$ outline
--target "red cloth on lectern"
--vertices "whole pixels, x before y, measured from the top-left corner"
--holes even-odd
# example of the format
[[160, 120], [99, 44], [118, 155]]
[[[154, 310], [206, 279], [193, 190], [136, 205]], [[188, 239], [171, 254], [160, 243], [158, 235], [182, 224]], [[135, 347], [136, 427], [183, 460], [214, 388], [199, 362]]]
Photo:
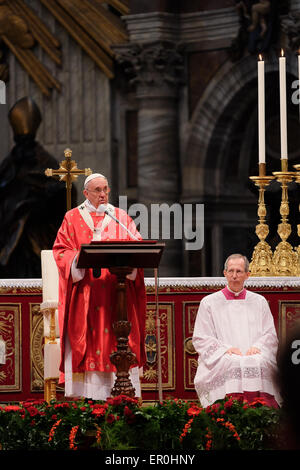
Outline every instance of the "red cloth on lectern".
[[[74, 258], [79, 251], [81, 244], [86, 244], [91, 242], [93, 235], [92, 231], [84, 221], [79, 210], [75, 208], [67, 212], [57, 235], [53, 248], [54, 257], [57, 263], [59, 271], [59, 325], [61, 340], [61, 361], [60, 370], [64, 372], [65, 339], [67, 332], [72, 350], [72, 372], [92, 371], [115, 372], [115, 367], [111, 364], [109, 356], [116, 348], [116, 340], [112, 325], [116, 318], [116, 276], [111, 274], [108, 269], [102, 269], [100, 278], [94, 278], [92, 269], [86, 269], [84, 279], [73, 284], [71, 276], [71, 266]], [[144, 338], [146, 307], [146, 296], [144, 282], [143, 269], [138, 269], [135, 281], [127, 280], [127, 309], [128, 319], [131, 323], [131, 331], [129, 335], [129, 345], [132, 352], [136, 354], [137, 361], [134, 365], [142, 366], [145, 362]], [[101, 234], [101, 240], [112, 240], [111, 235], [116, 239], [133, 239], [112, 218]], [[142, 239], [132, 220], [125, 211], [115, 208], [115, 216], [135, 235]]]

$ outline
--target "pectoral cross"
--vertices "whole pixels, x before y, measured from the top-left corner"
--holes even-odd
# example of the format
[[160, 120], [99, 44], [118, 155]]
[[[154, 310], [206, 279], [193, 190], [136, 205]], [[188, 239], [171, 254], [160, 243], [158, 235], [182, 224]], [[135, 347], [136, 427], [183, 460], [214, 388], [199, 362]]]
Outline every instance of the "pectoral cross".
[[66, 185], [67, 199], [67, 210], [71, 210], [71, 194], [72, 182], [76, 180], [79, 175], [83, 174], [88, 177], [92, 172], [91, 168], [86, 168], [83, 170], [78, 169], [77, 164], [74, 160], [71, 160], [72, 150], [66, 148], [64, 152], [65, 158], [60, 164], [60, 166], [58, 170], [53, 169], [49, 169], [49, 168], [45, 170], [45, 175], [50, 177], [55, 176], [59, 176], [60, 181], [65, 181]]

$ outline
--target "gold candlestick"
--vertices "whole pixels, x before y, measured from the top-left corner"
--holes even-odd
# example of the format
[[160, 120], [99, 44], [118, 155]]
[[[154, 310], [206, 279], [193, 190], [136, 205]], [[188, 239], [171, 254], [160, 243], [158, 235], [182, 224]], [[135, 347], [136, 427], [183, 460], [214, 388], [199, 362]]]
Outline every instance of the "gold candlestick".
[[292, 246], [286, 241], [289, 237], [291, 233], [291, 226], [288, 222], [289, 211], [288, 190], [288, 183], [292, 182], [296, 173], [288, 171], [288, 164], [287, 159], [281, 159], [281, 172], [272, 172], [276, 179], [281, 184], [282, 192], [281, 203], [280, 208], [281, 222], [278, 226], [278, 230], [277, 231], [282, 241], [277, 246], [274, 252], [273, 258], [273, 262], [275, 270], [275, 275], [280, 276], [294, 276], [297, 272], [297, 253], [295, 253]]
[[[295, 251], [297, 255], [297, 276], [300, 276], [300, 246], [299, 244], [296, 248], [295, 246]], [[295, 170], [296, 168], [295, 179], [296, 183], [300, 184], [300, 164], [298, 164], [294, 165]], [[297, 224], [297, 232], [299, 238], [300, 236], [300, 224]], [[299, 212], [300, 210], [300, 203], [299, 205]]]
[[265, 189], [275, 177], [273, 176], [266, 176], [266, 167], [265, 163], [259, 163], [259, 176], [251, 176], [250, 178], [259, 189], [258, 208], [257, 215], [258, 213], [259, 222], [256, 228], [256, 234], [260, 240], [258, 244], [255, 246], [249, 268], [252, 276], [270, 276], [274, 275], [274, 270], [272, 258], [272, 251], [270, 246], [265, 240], [269, 232], [269, 228], [265, 221], [267, 211], [264, 200], [264, 195]]

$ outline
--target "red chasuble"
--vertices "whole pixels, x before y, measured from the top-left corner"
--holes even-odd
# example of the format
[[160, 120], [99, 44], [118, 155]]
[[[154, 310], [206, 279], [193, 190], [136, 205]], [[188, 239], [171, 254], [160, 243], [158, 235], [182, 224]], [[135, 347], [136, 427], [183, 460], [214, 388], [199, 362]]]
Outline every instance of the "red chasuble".
[[[99, 232], [96, 239], [107, 240], [128, 240], [132, 239], [125, 229], [107, 215], [103, 218], [89, 213], [83, 204], [66, 213], [53, 247], [53, 252], [59, 271], [59, 324], [62, 352], [60, 370], [64, 373], [65, 338], [67, 333], [72, 351], [72, 373], [88, 371], [115, 372], [115, 367], [111, 364], [109, 356], [116, 348], [116, 339], [111, 326], [116, 319], [116, 276], [111, 274], [108, 269], [102, 269], [100, 278], [94, 278], [92, 269], [86, 269], [83, 279], [74, 283], [71, 274], [71, 268], [74, 258], [79, 252], [81, 244], [90, 243], [96, 231]], [[129, 345], [132, 351], [136, 355], [137, 363], [132, 366], [142, 366], [145, 362], [144, 338], [146, 305], [146, 296], [144, 282], [143, 269], [138, 269], [135, 281], [127, 280], [127, 305], [128, 319], [131, 323], [131, 331], [129, 337]], [[126, 212], [110, 205], [114, 212], [115, 217], [123, 223], [136, 237], [141, 238], [132, 220]], [[99, 221], [98, 230], [93, 230]]]

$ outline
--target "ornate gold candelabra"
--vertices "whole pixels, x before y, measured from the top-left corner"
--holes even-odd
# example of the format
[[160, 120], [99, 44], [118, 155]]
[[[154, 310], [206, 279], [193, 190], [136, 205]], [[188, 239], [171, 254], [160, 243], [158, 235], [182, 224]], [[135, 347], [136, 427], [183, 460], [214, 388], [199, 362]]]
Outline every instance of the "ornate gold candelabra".
[[281, 203], [280, 208], [281, 222], [278, 226], [278, 230], [277, 231], [281, 239], [281, 241], [276, 248], [273, 255], [273, 263], [276, 276], [296, 276], [298, 271], [297, 266], [297, 254], [291, 245], [287, 240], [291, 233], [291, 226], [288, 222], [289, 211], [288, 190], [288, 184], [294, 180], [295, 172], [288, 171], [288, 163], [287, 159], [281, 159], [281, 171], [272, 173], [281, 185], [282, 191]]
[[[56, 337], [56, 322], [55, 317], [56, 307], [50, 307], [42, 309], [43, 316], [48, 316], [50, 320], [49, 325], [49, 337], [45, 337], [45, 344], [57, 344]], [[56, 400], [56, 387], [58, 380], [54, 377], [49, 377], [44, 380], [44, 398], [49, 404], [51, 400]]]
[[267, 213], [264, 198], [265, 189], [275, 177], [273, 176], [266, 176], [266, 163], [259, 163], [259, 176], [251, 176], [250, 178], [259, 189], [258, 209], [257, 214], [258, 214], [259, 222], [256, 226], [256, 234], [260, 241], [255, 247], [253, 253], [250, 265], [251, 276], [270, 276], [274, 275], [274, 271], [271, 248], [265, 239], [268, 236], [269, 230], [268, 226], [265, 221]]
[[[300, 276], [300, 246], [299, 244], [296, 248], [295, 246], [295, 251], [297, 255], [297, 275]], [[294, 165], [295, 170], [296, 168], [295, 179], [296, 183], [300, 184], [300, 164], [296, 164], [298, 165]], [[300, 236], [300, 224], [297, 224], [297, 232], [299, 238]], [[300, 211], [300, 203], [299, 205], [299, 213]]]

